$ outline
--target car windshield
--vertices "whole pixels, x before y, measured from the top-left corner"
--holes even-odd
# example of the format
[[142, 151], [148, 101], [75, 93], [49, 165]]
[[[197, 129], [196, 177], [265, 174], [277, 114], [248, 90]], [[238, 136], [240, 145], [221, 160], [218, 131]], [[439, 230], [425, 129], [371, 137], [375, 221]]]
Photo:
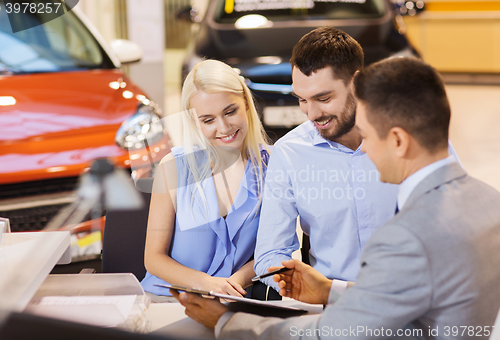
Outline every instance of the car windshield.
[[219, 23], [229, 23], [233, 24], [240, 20], [244, 20], [247, 15], [257, 15], [265, 17], [268, 21], [311, 20], [348, 19], [358, 19], [375, 18], [383, 16], [386, 11], [384, 0], [286, 0], [279, 1], [272, 0], [219, 0], [216, 7], [215, 21]]
[[[72, 71], [73, 70], [104, 68], [113, 68], [114, 66], [99, 44], [91, 33], [71, 10], [58, 18], [34, 27], [37, 23], [41, 22], [41, 14], [20, 11], [14, 15], [8, 17], [4, 1], [0, 0], [0, 74]], [[11, 24], [11, 20], [16, 20], [18, 25], [29, 24], [32, 28], [13, 33]], [[37, 3], [40, 1], [31, 1]]]

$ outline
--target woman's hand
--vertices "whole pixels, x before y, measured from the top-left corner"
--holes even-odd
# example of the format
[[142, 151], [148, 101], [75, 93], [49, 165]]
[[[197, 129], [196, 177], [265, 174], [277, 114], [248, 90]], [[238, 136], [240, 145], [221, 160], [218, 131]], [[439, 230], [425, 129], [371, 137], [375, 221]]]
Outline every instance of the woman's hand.
[[205, 290], [212, 291], [218, 293], [229, 295], [242, 297], [242, 296], [246, 295], [246, 291], [241, 287], [241, 285], [230, 278], [212, 277], [208, 276], [204, 282], [202, 288]]
[[255, 273], [253, 269], [254, 264], [254, 260], [251, 260], [244, 265], [236, 272], [231, 275], [228, 279], [228, 280], [234, 288], [237, 284], [242, 289], [249, 287], [252, 283], [251, 279], [255, 276]]

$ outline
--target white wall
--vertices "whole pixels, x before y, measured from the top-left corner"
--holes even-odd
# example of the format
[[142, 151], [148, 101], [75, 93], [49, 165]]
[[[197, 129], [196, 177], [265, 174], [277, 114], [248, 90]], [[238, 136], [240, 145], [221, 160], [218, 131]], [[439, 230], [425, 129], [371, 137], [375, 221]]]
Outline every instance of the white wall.
[[[165, 46], [164, 9], [163, 0], [126, 0], [127, 11], [128, 39], [138, 44], [143, 49], [143, 59], [138, 63], [134, 63], [129, 66], [129, 75], [132, 80], [147, 93], [149, 97], [157, 103], [163, 110], [164, 106], [164, 89], [163, 62]], [[116, 30], [117, 24], [116, 20], [118, 8], [116, 0], [80, 0], [77, 7], [82, 10], [102, 35], [107, 42], [118, 38]]]
[[127, 11], [128, 39], [140, 45], [143, 51], [143, 57], [141, 62], [130, 65], [130, 76], [134, 82], [138, 85], [164, 110], [164, 87], [163, 64], [165, 48], [164, 0], [127, 0]]
[[117, 38], [115, 30], [115, 0], [80, 0], [77, 5], [79, 9], [83, 11], [84, 13], [90, 20], [108, 42], [112, 40]]

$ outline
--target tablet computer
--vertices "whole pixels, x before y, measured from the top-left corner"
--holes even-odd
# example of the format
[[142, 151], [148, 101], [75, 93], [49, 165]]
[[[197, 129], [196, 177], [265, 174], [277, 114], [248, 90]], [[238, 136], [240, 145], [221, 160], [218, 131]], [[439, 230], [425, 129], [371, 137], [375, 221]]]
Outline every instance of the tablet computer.
[[233, 301], [226, 304], [226, 305], [231, 311], [240, 312], [245, 312], [265, 316], [269, 316], [282, 317], [282, 318], [302, 315], [307, 313], [308, 311], [297, 307], [285, 306], [279, 305], [272, 301], [263, 301], [247, 298], [235, 296], [208, 291], [196, 288], [167, 284], [158, 284], [156, 286], [174, 290], [197, 294], [204, 296], [208, 296], [217, 297]]

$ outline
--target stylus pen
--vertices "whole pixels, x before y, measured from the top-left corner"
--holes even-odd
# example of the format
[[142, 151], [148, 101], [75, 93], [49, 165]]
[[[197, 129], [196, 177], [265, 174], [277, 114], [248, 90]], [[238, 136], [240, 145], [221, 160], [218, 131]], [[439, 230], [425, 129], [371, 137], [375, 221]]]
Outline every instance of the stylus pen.
[[277, 274], [285, 272], [291, 270], [290, 268], [282, 267], [282, 268], [254, 277], [251, 281], [254, 282], [258, 281], [263, 278], [264, 278]]

